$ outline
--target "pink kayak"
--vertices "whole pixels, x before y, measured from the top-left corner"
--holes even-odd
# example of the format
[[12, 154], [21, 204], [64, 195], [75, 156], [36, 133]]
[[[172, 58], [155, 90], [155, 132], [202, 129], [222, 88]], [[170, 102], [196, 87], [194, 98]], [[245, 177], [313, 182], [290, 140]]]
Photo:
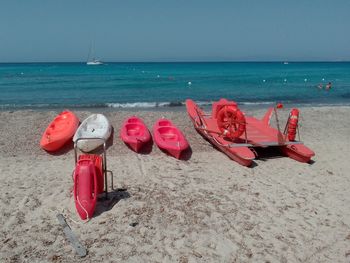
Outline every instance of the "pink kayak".
[[180, 158], [182, 152], [187, 149], [189, 145], [184, 135], [170, 120], [166, 119], [160, 119], [156, 121], [156, 122], [153, 128], [154, 141], [158, 146], [161, 149], [167, 152], [174, 157], [178, 159]]
[[147, 127], [143, 121], [139, 118], [135, 116], [132, 116], [127, 119], [123, 122], [122, 127], [120, 131], [120, 136], [123, 141], [133, 150], [136, 152], [139, 152], [145, 144], [149, 143], [151, 139], [151, 136], [149, 131]]

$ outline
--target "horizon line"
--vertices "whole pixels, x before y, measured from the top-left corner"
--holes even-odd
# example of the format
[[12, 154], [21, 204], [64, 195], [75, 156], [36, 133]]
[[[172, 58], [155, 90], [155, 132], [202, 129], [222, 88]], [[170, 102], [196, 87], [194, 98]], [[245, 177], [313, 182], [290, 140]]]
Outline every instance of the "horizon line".
[[[350, 60], [308, 60], [310, 61], [304, 60], [275, 60], [271, 61], [255, 60], [257, 61], [251, 60], [245, 60], [247, 61], [242, 60], [236, 61], [221, 60], [213, 61], [215, 60], [205, 61], [101, 61], [104, 64], [113, 63], [117, 64], [118, 63], [349, 63], [350, 61]], [[26, 61], [17, 61], [15, 62], [0, 62], [0, 64], [47, 64], [51, 63], [60, 64], [58, 63], [67, 64], [69, 63], [74, 64], [86, 64], [86, 61], [34, 61], [30, 62]]]

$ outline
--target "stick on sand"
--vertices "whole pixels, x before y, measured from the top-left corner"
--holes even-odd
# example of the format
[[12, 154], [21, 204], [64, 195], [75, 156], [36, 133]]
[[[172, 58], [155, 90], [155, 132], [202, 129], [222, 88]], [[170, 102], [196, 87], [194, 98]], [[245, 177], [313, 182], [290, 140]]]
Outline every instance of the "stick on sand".
[[63, 228], [63, 230], [67, 238], [72, 246], [80, 257], [84, 257], [87, 255], [87, 251], [86, 249], [78, 240], [67, 223], [63, 215], [58, 213], [57, 218], [60, 224]]

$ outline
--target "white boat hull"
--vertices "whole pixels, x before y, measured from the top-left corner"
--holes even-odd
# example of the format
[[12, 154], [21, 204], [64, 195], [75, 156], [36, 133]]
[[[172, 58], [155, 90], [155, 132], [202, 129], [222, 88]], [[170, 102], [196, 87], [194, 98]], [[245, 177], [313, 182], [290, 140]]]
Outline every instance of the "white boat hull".
[[86, 63], [88, 65], [100, 65], [104, 64], [100, 61], [91, 61]]
[[[89, 152], [97, 148], [102, 145], [103, 145], [104, 141], [107, 141], [111, 134], [112, 128], [108, 120], [104, 115], [100, 114], [92, 114], [82, 122], [75, 134], [73, 138], [73, 142], [75, 143], [77, 142], [77, 146], [81, 151], [85, 152]], [[89, 139], [85, 140], [82, 138], [97, 138], [95, 139]], [[76, 141], [81, 138], [78, 142]]]

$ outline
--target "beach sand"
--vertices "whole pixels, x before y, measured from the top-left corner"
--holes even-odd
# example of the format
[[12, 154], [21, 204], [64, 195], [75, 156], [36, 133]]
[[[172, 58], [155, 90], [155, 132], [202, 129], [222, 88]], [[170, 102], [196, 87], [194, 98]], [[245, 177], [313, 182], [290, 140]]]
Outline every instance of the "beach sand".
[[[0, 112], [0, 183], [2, 188], [0, 194], [0, 262], [222, 262], [350, 262], [350, 158], [350, 107], [310, 107], [301, 109], [301, 139], [317, 153], [312, 164], [300, 163], [288, 158], [273, 158], [268, 154], [257, 160], [252, 168], [243, 167], [216, 150], [195, 131], [185, 111], [171, 112], [132, 112], [143, 118], [150, 129], [157, 118], [164, 116], [173, 120], [176, 125], [184, 131], [192, 148], [186, 160], [177, 160], [166, 155], [154, 145], [150, 154], [137, 154], [128, 149], [119, 139], [119, 130], [123, 119], [132, 113], [125, 111], [105, 112], [115, 129], [114, 138], [108, 150], [108, 168], [114, 172], [114, 191], [110, 194], [115, 202], [99, 202], [94, 216], [88, 223], [82, 224], [75, 210], [71, 189], [73, 185], [71, 176], [74, 165], [74, 152], [71, 145], [55, 155], [50, 155], [39, 148], [40, 136], [58, 111], [26, 111]], [[56, 217], [60, 213], [64, 214], [72, 230], [89, 252], [84, 259], [79, 258], [69, 243]], [[75, 112], [81, 120], [91, 113], [84, 111]], [[246, 112], [258, 116], [263, 116], [263, 109]], [[287, 109], [280, 111], [282, 124], [288, 113]]]

